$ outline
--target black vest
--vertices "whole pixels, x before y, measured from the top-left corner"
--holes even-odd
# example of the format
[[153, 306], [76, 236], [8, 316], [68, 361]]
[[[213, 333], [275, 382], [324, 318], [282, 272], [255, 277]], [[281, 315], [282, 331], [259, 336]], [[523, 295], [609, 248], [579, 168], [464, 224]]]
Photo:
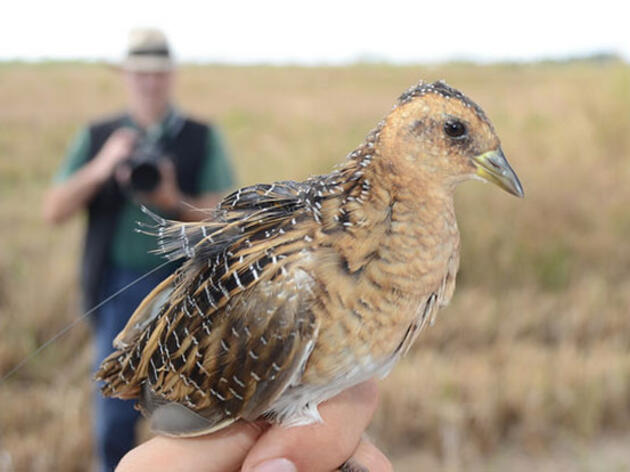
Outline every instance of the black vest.
[[[81, 277], [84, 309], [90, 309], [102, 300], [98, 299], [102, 276], [106, 269], [112, 242], [120, 212], [127, 197], [112, 176], [101, 188], [88, 204], [88, 219], [81, 271]], [[206, 154], [208, 126], [187, 118], [176, 135], [162, 140], [161, 144], [167, 156], [171, 158], [175, 166], [179, 188], [185, 195], [194, 196], [199, 194], [199, 177]], [[128, 119], [125, 114], [112, 119], [94, 124], [89, 127], [90, 143], [88, 161], [95, 157], [113, 132], [124, 125]]]

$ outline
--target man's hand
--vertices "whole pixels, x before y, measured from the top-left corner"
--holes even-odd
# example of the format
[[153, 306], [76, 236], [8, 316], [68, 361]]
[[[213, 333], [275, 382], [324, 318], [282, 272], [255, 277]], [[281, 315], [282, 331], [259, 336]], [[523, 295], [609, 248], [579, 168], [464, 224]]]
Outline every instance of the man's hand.
[[160, 174], [160, 180], [156, 188], [151, 192], [138, 192], [138, 198], [143, 204], [158, 208], [166, 212], [177, 213], [181, 210], [184, 203], [184, 197], [177, 183], [175, 167], [173, 163], [168, 159], [164, 158], [158, 163], [158, 167]]
[[378, 395], [376, 381], [369, 381], [345, 391], [321, 405], [319, 410], [325, 422], [306, 426], [288, 428], [283, 426], [240, 422], [216, 433], [196, 438], [173, 439], [159, 436], [137, 447], [124, 457], [117, 468], [117, 472], [129, 472], [139, 470], [165, 471], [231, 472], [240, 470], [246, 472], [329, 472], [337, 469], [345, 462], [344, 471], [388, 472], [392, 470], [392, 464], [363, 434], [369, 423], [376, 408]]
[[112, 133], [96, 156], [69, 178], [66, 182], [56, 185], [49, 190], [44, 198], [43, 213], [45, 220], [51, 223], [60, 223], [66, 220], [80, 209], [84, 208], [101, 187], [113, 174], [119, 163], [131, 155], [137, 138], [137, 132], [129, 128], [121, 128]]
[[93, 160], [93, 164], [103, 179], [104, 181], [111, 176], [119, 163], [130, 157], [138, 137], [138, 133], [134, 130], [130, 128], [120, 128], [112, 133]]

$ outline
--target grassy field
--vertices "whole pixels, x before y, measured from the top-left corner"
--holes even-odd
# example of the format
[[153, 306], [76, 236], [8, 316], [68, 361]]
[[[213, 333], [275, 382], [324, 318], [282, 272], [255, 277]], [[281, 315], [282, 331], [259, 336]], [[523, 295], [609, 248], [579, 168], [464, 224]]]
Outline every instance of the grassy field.
[[[598, 64], [537, 65], [408, 67], [365, 65], [341, 68], [185, 67], [179, 77], [177, 98], [183, 109], [220, 124], [232, 148], [240, 184], [306, 177], [327, 171], [353, 149], [388, 110], [402, 91], [419, 80], [445, 79], [480, 103], [495, 124], [508, 157], [524, 183], [526, 200], [515, 199], [493, 187], [470, 182], [459, 189], [456, 198], [463, 248], [458, 288], [451, 306], [441, 312], [435, 326], [422, 334], [412, 351], [382, 383], [382, 400], [371, 430], [376, 442], [390, 453], [399, 470], [461, 470], [532, 470], [581, 470], [630, 470], [630, 452], [625, 451], [630, 433], [630, 107], [630, 67], [620, 63]], [[41, 197], [79, 124], [122, 107], [125, 96], [114, 72], [100, 65], [62, 64], [0, 64], [0, 376], [78, 315], [76, 272], [82, 225], [80, 218], [61, 228], [47, 228], [40, 217]], [[87, 327], [82, 324], [42, 353], [0, 387], [0, 471], [11, 461], [16, 470], [85, 470], [90, 463], [90, 345]]]

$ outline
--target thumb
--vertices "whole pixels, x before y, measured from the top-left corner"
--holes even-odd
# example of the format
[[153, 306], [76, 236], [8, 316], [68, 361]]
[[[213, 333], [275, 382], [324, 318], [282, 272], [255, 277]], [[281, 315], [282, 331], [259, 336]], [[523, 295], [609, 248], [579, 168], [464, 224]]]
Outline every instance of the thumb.
[[171, 160], [167, 158], [159, 159], [158, 166], [159, 170], [163, 178], [171, 180], [174, 180], [176, 176], [175, 166]]
[[262, 435], [248, 454], [241, 470], [248, 472], [277, 470], [319, 472], [327, 472], [336, 469], [352, 456], [360, 442], [362, 434], [369, 424], [377, 405], [378, 391], [376, 382], [373, 380], [354, 386], [320, 405], [319, 410], [324, 422], [304, 426], [288, 427], [274, 425]]

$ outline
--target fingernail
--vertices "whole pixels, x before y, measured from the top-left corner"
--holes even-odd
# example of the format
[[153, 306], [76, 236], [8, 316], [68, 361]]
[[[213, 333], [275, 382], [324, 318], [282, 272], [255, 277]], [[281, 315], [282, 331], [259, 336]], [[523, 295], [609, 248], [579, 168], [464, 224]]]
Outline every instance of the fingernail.
[[257, 465], [253, 470], [253, 472], [297, 472], [296, 466], [290, 461], [284, 458], [280, 458], [263, 462]]

